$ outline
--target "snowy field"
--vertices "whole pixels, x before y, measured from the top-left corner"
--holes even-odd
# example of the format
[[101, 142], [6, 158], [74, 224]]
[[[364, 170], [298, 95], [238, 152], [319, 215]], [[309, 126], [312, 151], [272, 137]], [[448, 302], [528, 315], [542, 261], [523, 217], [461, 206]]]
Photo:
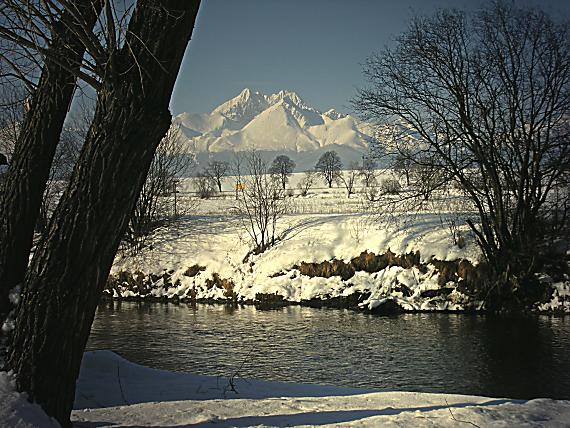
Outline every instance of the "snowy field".
[[[324, 299], [349, 296], [355, 293], [370, 294], [361, 307], [372, 309], [390, 298], [406, 310], [461, 310], [478, 307], [481, 303], [471, 301], [457, 288], [460, 278], [455, 278], [448, 284], [440, 279], [432, 261], [452, 261], [465, 260], [476, 266], [480, 259], [480, 251], [470, 231], [449, 201], [422, 212], [399, 212], [395, 215], [379, 216], [368, 202], [362, 187], [358, 186], [355, 194], [348, 198], [343, 187], [325, 188], [320, 181], [306, 196], [301, 196], [296, 186], [303, 174], [292, 175], [289, 185], [295, 192], [286, 198], [287, 212], [277, 223], [277, 244], [258, 255], [248, 255], [254, 246], [242, 222], [232, 212], [235, 202], [231, 177], [226, 180], [223, 193], [212, 199], [197, 200], [193, 193], [192, 180], [182, 181], [178, 202], [182, 208], [189, 207], [188, 214], [174, 225], [157, 230], [152, 237], [151, 244], [136, 256], [123, 257], [120, 253], [115, 261], [112, 272], [116, 274], [122, 271], [130, 272], [147, 285], [145, 293], [120, 284], [111, 291], [115, 297], [149, 296], [182, 299], [192, 296], [201, 299], [226, 300], [231, 293], [240, 301], [254, 301], [259, 294], [278, 295], [291, 302], [313, 299]], [[399, 256], [419, 252], [421, 266], [390, 266], [373, 273], [358, 271], [349, 278], [302, 275], [298, 268], [301, 263], [321, 263], [327, 261], [342, 261], [346, 263], [365, 252], [379, 255], [390, 252]], [[570, 311], [570, 281], [553, 284], [556, 296], [541, 309]], [[457, 231], [462, 237], [462, 246], [455, 243], [449, 227], [451, 221], [455, 222]], [[199, 272], [190, 275], [186, 272], [192, 266], [201, 268]], [[215, 277], [225, 281], [225, 287], [211, 281]], [[169, 271], [169, 281], [160, 278], [165, 271]], [[445, 296], [439, 293], [446, 286]]]
[[[211, 377], [151, 369], [131, 363], [108, 350], [85, 353], [76, 392], [76, 400], [72, 417], [74, 427], [241, 427], [258, 426], [271, 427], [294, 426], [371, 426], [450, 427], [465, 426], [494, 427], [567, 427], [570, 420], [570, 401], [535, 399], [530, 401], [460, 395], [379, 391], [340, 387], [260, 381], [251, 379]], [[38, 406], [28, 403], [22, 395], [15, 392], [10, 375], [2, 372], [0, 376], [0, 420], [6, 427], [54, 427], [59, 426], [47, 417]]]

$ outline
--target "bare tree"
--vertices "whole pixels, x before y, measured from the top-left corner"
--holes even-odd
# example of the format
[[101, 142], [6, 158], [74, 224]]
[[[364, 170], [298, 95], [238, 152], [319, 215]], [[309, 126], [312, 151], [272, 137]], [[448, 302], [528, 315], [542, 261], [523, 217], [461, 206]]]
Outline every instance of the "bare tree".
[[535, 270], [537, 244], [544, 239], [545, 225], [552, 221], [552, 213], [560, 210], [552, 197], [560, 187], [570, 156], [568, 117], [570, 112], [570, 71], [569, 26], [568, 21], [557, 23], [540, 10], [522, 10], [498, 0], [470, 18], [460, 11], [441, 11], [431, 18], [416, 18], [394, 47], [368, 59], [364, 71], [370, 82], [370, 87], [359, 92], [353, 103], [362, 118], [384, 126], [405, 126], [415, 133], [418, 150], [415, 159], [436, 161], [441, 174], [454, 181], [471, 204], [477, 218], [468, 218], [467, 222], [475, 235], [486, 259], [501, 279], [493, 288], [491, 307], [513, 298], [513, 293], [520, 292], [518, 284]]
[[215, 181], [206, 173], [203, 171], [199, 171], [193, 179], [193, 183], [196, 190], [197, 196], [201, 199], [208, 199], [212, 197], [216, 194], [217, 190], [217, 185]]
[[234, 177], [234, 183], [235, 197], [238, 201], [240, 191], [243, 190], [244, 183], [243, 182], [243, 173], [245, 158], [245, 154], [241, 152], [235, 152], [233, 160], [231, 166], [231, 171]]
[[222, 182], [228, 174], [230, 170], [230, 164], [225, 161], [214, 161], [209, 162], [205, 172], [216, 182], [219, 192], [222, 192]]
[[123, 242], [131, 253], [138, 253], [146, 243], [149, 234], [158, 227], [163, 225], [167, 222], [176, 219], [179, 213], [177, 205], [177, 185], [180, 174], [188, 170], [192, 160], [183, 150], [180, 138], [179, 128], [171, 127], [158, 146], [148, 171], [146, 179], [136, 202]]
[[17, 390], [28, 393], [29, 399], [39, 404], [64, 427], [71, 426], [69, 419], [74, 399], [76, 380], [95, 311], [114, 258], [157, 146], [171, 125], [171, 115], [168, 108], [175, 81], [197, 14], [199, 2], [183, 0], [138, 0], [129, 22], [124, 42], [118, 45], [106, 62], [93, 120], [70, 181], [49, 223], [47, 239], [42, 239], [36, 249], [25, 277], [17, 311], [16, 324], [7, 360], [7, 367], [14, 372]]
[[339, 179], [347, 190], [347, 197], [349, 198], [354, 192], [354, 187], [356, 183], [357, 179], [361, 174], [361, 169], [357, 162], [351, 162], [347, 170], [339, 174]]
[[[0, 9], [0, 36], [3, 49], [0, 53], [4, 63], [12, 65], [14, 75], [22, 79], [32, 92], [27, 113], [20, 125], [19, 132], [0, 203], [0, 313], [0, 317], [11, 309], [8, 297], [10, 289], [22, 282], [28, 263], [34, 230], [46, 184], [67, 111], [72, 99], [77, 75], [79, 75], [86, 48], [79, 36], [80, 29], [91, 32], [103, 5], [101, 0], [80, 0], [73, 2], [36, 2], [7, 0]], [[32, 65], [38, 62], [38, 56], [45, 59], [39, 81], [34, 85], [28, 72], [21, 69], [16, 58], [25, 57]]]
[[406, 182], [410, 187], [411, 185], [414, 196], [418, 195], [426, 202], [434, 192], [441, 189], [445, 190], [450, 181], [449, 177], [444, 172], [445, 170], [441, 168], [441, 163], [436, 159], [426, 156], [422, 156], [414, 159], [409, 171], [408, 174], [411, 180]]
[[404, 177], [406, 182], [406, 186], [410, 186], [410, 182], [411, 174], [415, 164], [414, 159], [412, 152], [405, 149], [402, 149], [396, 154], [392, 165], [395, 172]]
[[373, 186], [376, 182], [376, 174], [377, 162], [371, 156], [367, 156], [363, 158], [362, 164], [359, 168], [359, 175], [363, 184], [367, 188]]
[[285, 190], [286, 184], [294, 169], [296, 165], [294, 161], [285, 155], [278, 155], [273, 161], [269, 169], [269, 173], [277, 180], [281, 183], [283, 191]]
[[330, 188], [332, 187], [332, 183], [339, 178], [342, 167], [342, 163], [336, 151], [330, 151], [323, 153], [315, 166], [315, 169], [319, 175], [323, 178]]
[[311, 188], [314, 184], [317, 177], [317, 172], [314, 170], [308, 170], [304, 172], [302, 177], [299, 183], [298, 182], [298, 187], [300, 188], [302, 197], [303, 196], [307, 196], [308, 193]]
[[277, 222], [285, 212], [285, 204], [283, 190], [280, 184], [271, 178], [268, 167], [259, 153], [252, 151], [246, 157], [248, 175], [244, 178], [243, 187], [239, 194], [235, 209], [240, 218], [254, 245], [253, 253], [259, 254], [275, 243]]

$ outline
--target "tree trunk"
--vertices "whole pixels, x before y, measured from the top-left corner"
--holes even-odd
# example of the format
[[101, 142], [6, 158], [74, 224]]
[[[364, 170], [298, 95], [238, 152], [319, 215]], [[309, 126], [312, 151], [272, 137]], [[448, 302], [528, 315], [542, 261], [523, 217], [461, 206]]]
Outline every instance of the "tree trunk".
[[96, 308], [120, 241], [152, 160], [155, 150], [172, 122], [168, 106], [172, 90], [184, 52], [192, 31], [199, 4], [199, 0], [139, 0], [130, 21], [125, 44], [108, 64], [107, 76], [99, 92], [94, 118], [68, 187], [51, 219], [47, 236], [38, 246], [26, 275], [16, 320], [16, 327], [8, 357], [8, 367], [15, 372], [18, 391], [27, 392], [30, 400], [38, 403], [63, 426], [70, 426], [69, 418], [74, 399], [76, 379]]
[[[63, 14], [61, 20], [52, 31], [52, 42], [48, 49], [48, 53], [38, 86], [32, 97], [30, 108], [23, 121], [7, 176], [0, 204], [0, 286], [0, 318], [10, 311], [8, 295], [10, 289], [22, 282], [27, 268], [34, 230], [53, 159], [67, 112], [72, 99], [76, 80], [75, 74], [79, 69], [85, 49], [68, 26], [79, 25], [73, 17], [77, 15], [66, 10]], [[93, 26], [102, 8], [102, 0], [78, 0], [75, 5], [85, 22], [81, 25]], [[67, 69], [52, 61], [49, 56], [57, 56]]]

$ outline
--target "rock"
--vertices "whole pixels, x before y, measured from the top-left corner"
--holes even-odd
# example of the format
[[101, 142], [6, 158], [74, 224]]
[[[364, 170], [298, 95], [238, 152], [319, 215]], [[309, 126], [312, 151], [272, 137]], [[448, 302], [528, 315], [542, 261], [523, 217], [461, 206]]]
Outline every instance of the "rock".
[[404, 310], [395, 300], [391, 299], [380, 299], [382, 300], [374, 301], [369, 307], [369, 311], [374, 314], [383, 316], [394, 315], [404, 312]]
[[206, 267], [195, 264], [186, 269], [186, 270], [183, 274], [184, 276], [191, 277], [195, 277], [199, 273], [206, 270]]
[[432, 298], [440, 296], [447, 296], [455, 289], [450, 287], [449, 287], [445, 287], [443, 288], [426, 290], [422, 291], [420, 295], [421, 295], [422, 298]]
[[292, 304], [292, 302], [285, 300], [284, 296], [280, 295], [276, 293], [256, 293], [253, 303], [256, 309], [261, 310], [266, 310], [279, 309]]
[[341, 260], [334, 259], [330, 261], [324, 261], [321, 263], [307, 263], [303, 262], [298, 266], [292, 267], [298, 269], [302, 275], [305, 275], [311, 277], [321, 277], [328, 278], [332, 276], [339, 276], [344, 280], [350, 279], [355, 273], [355, 269], [350, 263], [346, 263]]

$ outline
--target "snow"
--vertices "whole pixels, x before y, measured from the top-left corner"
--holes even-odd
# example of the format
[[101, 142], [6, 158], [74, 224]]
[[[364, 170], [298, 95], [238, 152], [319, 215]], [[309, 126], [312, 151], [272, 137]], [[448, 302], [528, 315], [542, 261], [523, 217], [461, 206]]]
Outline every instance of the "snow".
[[554, 291], [552, 295], [551, 300], [545, 303], [538, 305], [538, 310], [543, 311], [558, 311], [566, 313], [570, 313], [570, 280], [565, 282], [560, 282], [552, 283], [551, 285]]
[[[171, 427], [194, 426], [244, 427], [249, 426], [384, 426], [453, 427], [472, 424], [483, 427], [541, 427], [566, 427], [570, 418], [570, 401], [545, 399], [519, 400], [461, 395], [371, 390], [342, 387], [273, 382], [236, 378], [212, 377], [150, 369], [130, 362], [109, 351], [95, 351], [84, 354], [80, 376], [77, 383], [76, 400], [72, 416], [74, 427], [97, 426], [120, 427], [167, 426]], [[53, 427], [58, 425], [44, 414], [38, 406], [28, 403], [23, 395], [15, 392], [11, 376], [4, 372], [0, 374], [0, 419], [7, 427]]]
[[[320, 149], [340, 149], [346, 165], [353, 161], [358, 161], [367, 150], [370, 138], [365, 129], [353, 116], [340, 114], [332, 109], [322, 113], [306, 104], [295, 92], [283, 90], [271, 95], [264, 95], [246, 88], [237, 96], [223, 103], [209, 113], [181, 113], [174, 120], [174, 125], [180, 126], [187, 150], [199, 154], [213, 154], [228, 157], [235, 151], [245, 151], [253, 149], [264, 151], [285, 151], [296, 160], [302, 160], [302, 153], [310, 153]], [[316, 162], [316, 158], [312, 165], [306, 165], [302, 162], [298, 162], [299, 171], [309, 168]]]
[[[287, 215], [278, 222], [279, 242], [261, 254], [247, 256], [253, 245], [240, 220], [228, 213], [234, 203], [233, 198], [200, 201], [196, 209], [196, 215], [184, 218], [176, 227], [160, 229], [152, 239], [153, 245], [134, 258], [116, 258], [112, 271], [115, 275], [124, 270], [133, 273], [139, 271], [146, 275], [146, 284], [152, 283], [150, 295], [155, 297], [182, 298], [194, 295], [200, 299], [227, 299], [227, 290], [210, 284], [214, 275], [232, 281], [232, 290], [240, 301], [255, 301], [257, 293], [276, 294], [291, 302], [348, 296], [355, 293], [370, 294], [361, 307], [373, 309], [381, 299], [391, 298], [407, 310], [466, 310], [467, 297], [456, 291], [447, 299], [436, 295], [422, 296], [425, 290], [440, 290], [438, 273], [429, 262], [434, 259], [445, 261], [464, 259], [476, 264], [480, 256], [479, 248], [465, 229], [466, 245], [462, 248], [454, 245], [447, 229], [443, 227], [439, 213], [401, 214], [405, 227], [373, 219], [363, 209], [362, 195], [356, 195], [348, 200], [341, 188], [314, 190], [310, 197], [291, 197], [286, 200], [290, 211], [300, 213]], [[358, 271], [351, 277], [343, 280], [339, 276], [323, 277], [311, 277], [301, 274], [299, 268], [302, 262], [309, 263], [337, 260], [347, 263], [364, 252], [380, 255], [389, 251], [396, 254], [418, 253], [425, 268], [421, 273], [417, 266], [407, 268], [389, 266], [378, 272], [370, 273]], [[113, 296], [132, 297], [139, 295], [129, 287], [121, 285], [113, 290]], [[195, 264], [205, 269], [194, 276], [185, 275], [186, 270]], [[164, 271], [170, 272], [171, 280], [167, 287], [161, 276]], [[290, 186], [294, 186], [301, 173], [291, 178]], [[149, 274], [156, 274], [159, 278], [151, 281]], [[407, 293], [403, 294], [402, 287], [407, 287]], [[326, 215], [327, 209], [335, 212]]]
[[48, 427], [52, 428], [59, 427], [59, 424], [54, 420], [48, 417], [39, 406], [28, 402], [25, 394], [22, 394], [15, 391], [15, 382], [11, 373], [4, 372], [0, 372], [0, 425], [4, 427], [21, 428], [27, 428]]
[[[280, 101], [263, 111], [246, 125], [240, 132], [226, 138], [218, 140], [209, 147], [214, 151], [221, 151], [222, 144], [231, 144], [233, 149], [237, 151], [247, 148], [253, 148], [260, 150], [300, 151], [311, 150], [320, 147], [305, 131], [291, 110], [283, 101]], [[227, 146], [222, 149], [227, 150]]]
[[[440, 278], [440, 272], [434, 267], [440, 262], [465, 260], [476, 266], [482, 257], [472, 233], [466, 224], [458, 226], [463, 239], [461, 246], [455, 245], [445, 219], [448, 215], [460, 224], [456, 213], [436, 210], [416, 213], [402, 212], [395, 216], [379, 217], [369, 210], [360, 188], [350, 199], [342, 188], [312, 188], [306, 197], [295, 195], [286, 198], [288, 214], [278, 221], [276, 244], [259, 255], [248, 255], [253, 245], [240, 220], [230, 213], [235, 201], [233, 192], [227, 191], [235, 181], [230, 176], [225, 183], [226, 192], [216, 199], [195, 201], [194, 215], [183, 218], [179, 223], [157, 231], [151, 240], [153, 244], [134, 258], [116, 258], [112, 271], [115, 276], [122, 271], [143, 273], [147, 290], [141, 293], [122, 283], [111, 292], [114, 297], [134, 297], [147, 295], [157, 297], [227, 300], [232, 291], [239, 301], [254, 301], [259, 293], [277, 295], [290, 302], [347, 297], [353, 295], [362, 295], [361, 308], [373, 310], [389, 298], [405, 310], [431, 311], [435, 310], [458, 311], [482, 308], [482, 303], [466, 296], [459, 277]], [[339, 276], [323, 277], [302, 275], [301, 263], [349, 262], [363, 253], [382, 255], [389, 252], [396, 255], [419, 254], [420, 267], [389, 266], [377, 272], [356, 271], [353, 276], [343, 279]], [[552, 300], [535, 307], [542, 312], [570, 312], [570, 281], [556, 282], [545, 277], [541, 281], [553, 287]], [[184, 204], [191, 190], [191, 184], [188, 180], [181, 182], [179, 204]], [[211, 283], [216, 273], [220, 279], [231, 280], [231, 291]], [[304, 174], [296, 172], [289, 180], [288, 187], [293, 190]], [[205, 269], [194, 276], [185, 275], [186, 270], [195, 264]], [[170, 282], [164, 283], [161, 277], [165, 271], [169, 272]], [[150, 273], [161, 278], [151, 281]]]

